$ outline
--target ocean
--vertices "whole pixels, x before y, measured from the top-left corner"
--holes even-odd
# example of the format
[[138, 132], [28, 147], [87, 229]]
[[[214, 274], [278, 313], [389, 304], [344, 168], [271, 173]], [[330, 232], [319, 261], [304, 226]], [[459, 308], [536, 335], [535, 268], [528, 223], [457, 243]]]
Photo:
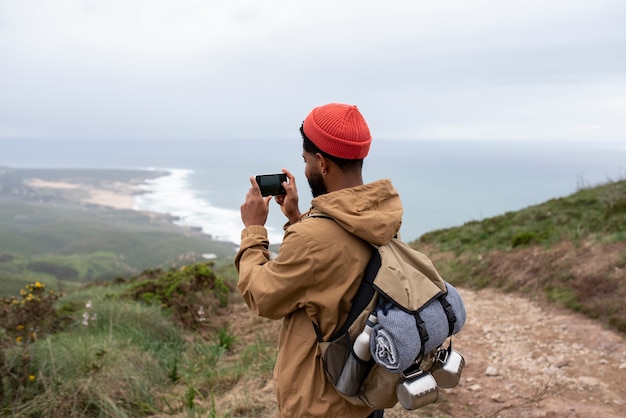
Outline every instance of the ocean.
[[[389, 177], [400, 193], [404, 208], [401, 236], [406, 242], [416, 239], [424, 233], [506, 213], [570, 194], [583, 187], [626, 178], [626, 144], [614, 142], [566, 142], [383, 140], [375, 139], [364, 165], [363, 177], [366, 182]], [[178, 223], [202, 228], [204, 232], [218, 239], [238, 243], [242, 226], [239, 208], [250, 185], [249, 178], [257, 174], [275, 173], [286, 167], [296, 176], [301, 211], [308, 209], [311, 196], [303, 171], [300, 140], [295, 136], [293, 140], [183, 140], [157, 141], [135, 140], [122, 141], [30, 140], [0, 141], [0, 166], [32, 168], [101, 168], [166, 169], [171, 174], [150, 181], [144, 185], [146, 192], [136, 198], [135, 209], [171, 214], [180, 217]], [[285, 220], [276, 202], [271, 202], [267, 225], [272, 243], [280, 243]]]

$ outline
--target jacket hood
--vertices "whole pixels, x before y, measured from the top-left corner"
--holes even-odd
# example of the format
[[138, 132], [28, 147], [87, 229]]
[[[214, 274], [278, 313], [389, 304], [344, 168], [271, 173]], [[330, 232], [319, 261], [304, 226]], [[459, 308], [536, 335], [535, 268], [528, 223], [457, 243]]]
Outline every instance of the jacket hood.
[[349, 232], [364, 240], [376, 245], [384, 245], [397, 235], [401, 225], [403, 211], [399, 194], [388, 178], [370, 183], [325, 194], [317, 197], [312, 200], [311, 214], [322, 213], [331, 217], [341, 226]]

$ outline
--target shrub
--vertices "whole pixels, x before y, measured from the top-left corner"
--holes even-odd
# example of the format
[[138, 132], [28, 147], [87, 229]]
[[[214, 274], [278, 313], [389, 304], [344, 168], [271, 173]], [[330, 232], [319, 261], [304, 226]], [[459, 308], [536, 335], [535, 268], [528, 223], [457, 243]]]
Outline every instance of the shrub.
[[538, 233], [533, 231], [522, 231], [514, 236], [511, 242], [512, 248], [528, 245], [535, 243], [539, 243], [546, 240], [550, 237], [550, 233], [546, 231]]
[[612, 216], [614, 215], [626, 213], [626, 198], [622, 198], [608, 204], [605, 213], [605, 219], [607, 219]]
[[538, 241], [538, 235], [534, 232], [528, 231], [524, 231], [514, 236], [512, 240], [512, 247], [515, 248], [523, 245], [527, 245], [533, 242]]
[[28, 264], [27, 267], [29, 270], [42, 273], [46, 273], [54, 276], [62, 280], [75, 280], [79, 277], [79, 272], [75, 269], [71, 267], [62, 265], [56, 263], [45, 261], [37, 261]]
[[155, 304], [165, 308], [171, 310], [175, 320], [187, 327], [192, 329], [207, 322], [207, 316], [215, 312], [217, 308], [226, 306], [231, 290], [223, 280], [215, 276], [212, 269], [213, 263], [203, 263], [170, 270], [166, 272], [159, 270], [149, 270], [131, 279], [131, 285], [129, 293], [132, 298], [149, 304]]
[[39, 339], [55, 330], [60, 322], [53, 305], [62, 296], [54, 291], [46, 292], [44, 284], [38, 282], [28, 285], [20, 291], [20, 296], [0, 299], [0, 325], [4, 331], [0, 338], [0, 401], [3, 405], [10, 403], [12, 399], [34, 396], [38, 389], [37, 384], [37, 371], [33, 369], [31, 359], [31, 346]]

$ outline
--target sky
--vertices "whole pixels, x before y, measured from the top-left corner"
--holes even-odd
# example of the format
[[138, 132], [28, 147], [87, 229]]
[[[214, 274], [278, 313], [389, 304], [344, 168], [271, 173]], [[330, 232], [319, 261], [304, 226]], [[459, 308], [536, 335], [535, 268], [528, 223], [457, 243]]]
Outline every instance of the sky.
[[194, 138], [214, 140], [293, 137], [306, 114], [314, 107], [329, 102], [355, 103], [364, 115], [375, 139], [445, 139], [626, 141], [626, 0], [341, 0], [0, 0], [0, 147], [22, 139], [135, 140]]

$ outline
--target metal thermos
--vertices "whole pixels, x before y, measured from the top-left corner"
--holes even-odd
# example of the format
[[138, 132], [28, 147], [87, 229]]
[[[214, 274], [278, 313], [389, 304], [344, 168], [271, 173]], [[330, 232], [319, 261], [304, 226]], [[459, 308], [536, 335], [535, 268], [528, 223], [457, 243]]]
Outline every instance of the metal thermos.
[[369, 368], [368, 363], [372, 356], [370, 348], [370, 337], [372, 328], [377, 324], [377, 318], [375, 314], [370, 314], [367, 321], [364, 329], [355, 340], [352, 351], [348, 357], [335, 386], [337, 390], [345, 395], [352, 396], [356, 395], [366, 375]]

